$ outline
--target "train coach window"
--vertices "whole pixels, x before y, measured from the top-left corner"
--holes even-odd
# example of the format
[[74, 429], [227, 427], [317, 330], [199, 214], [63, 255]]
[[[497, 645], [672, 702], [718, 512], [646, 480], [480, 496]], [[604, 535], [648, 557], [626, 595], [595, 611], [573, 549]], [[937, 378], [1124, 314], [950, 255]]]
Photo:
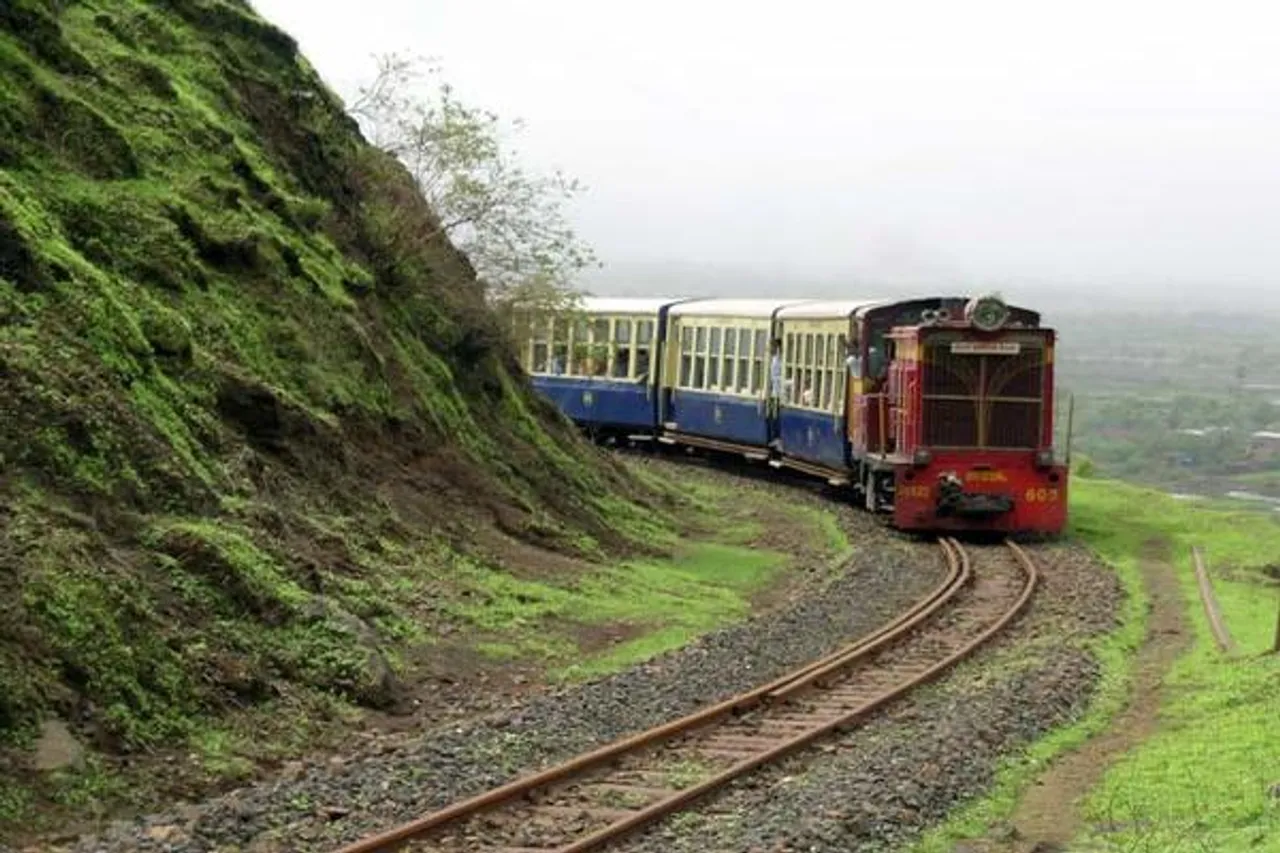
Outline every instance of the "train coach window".
[[590, 324], [584, 320], [574, 323], [570, 331], [570, 351], [571, 361], [569, 369], [570, 375], [585, 376], [590, 374]]
[[587, 374], [594, 376], [607, 376], [611, 351], [610, 332], [610, 321], [606, 318], [601, 318], [593, 321], [591, 331], [591, 344], [588, 354], [588, 361]]
[[631, 345], [632, 319], [618, 319], [614, 321], [612, 369], [610, 374], [614, 378], [626, 378], [630, 375], [631, 367]]
[[692, 375], [694, 334], [692, 327], [681, 327], [680, 341], [681, 345], [681, 371], [679, 385], [686, 388], [691, 387]]
[[723, 352], [723, 357], [719, 384], [721, 389], [726, 392], [733, 392], [736, 361], [738, 330], [730, 327], [724, 331]]
[[814, 362], [815, 368], [813, 393], [810, 405], [819, 408], [823, 407], [823, 399], [829, 396], [826, 366], [827, 362], [826, 341], [829, 335], [818, 334], [814, 336], [815, 345], [814, 350]]
[[553, 324], [552, 331], [552, 353], [550, 371], [553, 375], [564, 375], [569, 365], [569, 325], [566, 319], [556, 319]]
[[550, 357], [550, 327], [546, 324], [537, 324], [533, 330], [532, 353], [530, 372], [544, 374], [548, 372]]
[[825, 410], [831, 410], [832, 399], [835, 394], [836, 383], [840, 375], [837, 369], [838, 365], [838, 359], [835, 334], [826, 334], [825, 338], [826, 354], [824, 380], [824, 392], [821, 407]]
[[795, 392], [797, 375], [796, 364], [798, 357], [798, 341], [795, 333], [786, 333], [783, 351], [783, 385], [781, 399], [787, 403], [794, 403], [793, 393]]
[[707, 328], [697, 326], [695, 334], [695, 343], [693, 376], [691, 386], [698, 389], [705, 388], [706, 370], [707, 336]]
[[750, 377], [751, 330], [742, 328], [738, 333], [736, 378], [735, 391], [740, 394], [748, 392]]
[[812, 366], [814, 362], [814, 336], [811, 332], [804, 335], [804, 344], [802, 380], [797, 402], [802, 406], [812, 406], [814, 402], [815, 386], [815, 378]]
[[705, 388], [716, 388], [719, 382], [720, 365], [722, 349], [722, 328], [714, 327], [709, 330], [709, 345]]
[[654, 321], [650, 320], [637, 320], [635, 330], [635, 351], [636, 349], [634, 376], [641, 379], [646, 378], [650, 368], [650, 352], [652, 344]]
[[752, 351], [752, 377], [751, 388], [752, 394], [760, 394], [763, 389], [764, 377], [764, 365], [767, 347], [767, 335], [765, 330], [756, 330], [754, 334], [754, 345]]

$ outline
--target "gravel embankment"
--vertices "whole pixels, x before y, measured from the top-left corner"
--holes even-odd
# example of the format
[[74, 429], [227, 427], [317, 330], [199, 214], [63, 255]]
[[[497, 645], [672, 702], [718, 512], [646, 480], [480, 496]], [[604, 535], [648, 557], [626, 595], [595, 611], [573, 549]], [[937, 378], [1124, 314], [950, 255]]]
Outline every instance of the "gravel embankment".
[[753, 851], [885, 851], [907, 844], [961, 803], [986, 791], [1002, 757], [1082, 713], [1099, 675], [1098, 663], [1079, 647], [1080, 641], [1114, 627], [1122, 594], [1115, 576], [1077, 549], [1057, 546], [1035, 549], [1044, 569], [1042, 585], [1027, 614], [976, 658], [960, 665], [951, 675], [900, 702], [862, 728], [745, 779], [727, 791], [706, 800], [697, 814], [659, 825], [619, 848], [630, 853], [730, 850]]
[[[329, 851], [341, 843], [406, 820], [529, 771], [746, 690], [883, 624], [940, 581], [944, 568], [935, 546], [907, 541], [879, 529], [857, 513], [844, 508], [840, 517], [859, 548], [844, 572], [828, 584], [822, 582], [772, 612], [705, 637], [691, 645], [601, 681], [533, 699], [505, 714], [425, 734], [414, 743], [385, 747], [381, 754], [298, 763], [287, 776], [204, 803], [114, 826], [97, 838], [85, 838], [63, 849], [77, 853], [131, 851], [190, 853], [197, 851]], [[808, 567], [816, 579], [824, 575], [819, 567]]]

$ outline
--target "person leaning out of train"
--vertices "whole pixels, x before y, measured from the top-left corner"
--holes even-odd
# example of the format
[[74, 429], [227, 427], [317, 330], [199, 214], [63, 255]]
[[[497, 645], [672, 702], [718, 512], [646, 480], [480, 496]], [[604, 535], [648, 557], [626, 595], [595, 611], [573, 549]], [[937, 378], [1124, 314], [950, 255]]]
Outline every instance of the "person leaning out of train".
[[870, 379], [875, 380], [883, 378], [886, 366], [883, 348], [878, 346], [873, 342], [868, 349], [868, 355], [865, 368], [865, 376]]
[[771, 356], [769, 366], [768, 391], [767, 406], [771, 415], [776, 414], [784, 392], [782, 354], [782, 340], [774, 339], [770, 346]]
[[861, 359], [857, 351], [856, 344], [851, 342], [848, 346], [847, 350], [847, 354], [845, 362], [848, 373], [851, 378], [860, 378], [862, 368]]
[[771, 349], [769, 394], [772, 399], [778, 399], [782, 396], [783, 388], [782, 343], [778, 338], [772, 342]]

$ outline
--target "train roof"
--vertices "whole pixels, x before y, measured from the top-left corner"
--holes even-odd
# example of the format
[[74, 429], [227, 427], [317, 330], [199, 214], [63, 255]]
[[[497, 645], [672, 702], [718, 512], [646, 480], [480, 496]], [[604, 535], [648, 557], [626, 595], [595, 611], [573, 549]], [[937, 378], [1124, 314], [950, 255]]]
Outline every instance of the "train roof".
[[819, 300], [807, 301], [782, 308], [778, 313], [779, 319], [803, 319], [850, 318], [858, 311], [883, 305], [891, 304], [891, 300], [879, 299]]
[[811, 300], [793, 299], [782, 300], [772, 299], [694, 299], [672, 307], [669, 314], [674, 317], [685, 316], [759, 318], [769, 318], [777, 309]]
[[[656, 316], [665, 308], [674, 317], [770, 318], [776, 313], [781, 320], [863, 317], [875, 310], [928, 303], [964, 305], [972, 296], [954, 294], [919, 297], [879, 298], [830, 300], [806, 298], [773, 299], [763, 298], [728, 299], [679, 296], [653, 297], [582, 297], [581, 306], [584, 313], [600, 315], [630, 314]], [[1039, 313], [1010, 303], [1011, 310], [1022, 315], [1032, 325], [1038, 325]]]
[[656, 315], [664, 307], [688, 300], [687, 297], [594, 297], [588, 296], [581, 300], [582, 311], [591, 314], [649, 314]]

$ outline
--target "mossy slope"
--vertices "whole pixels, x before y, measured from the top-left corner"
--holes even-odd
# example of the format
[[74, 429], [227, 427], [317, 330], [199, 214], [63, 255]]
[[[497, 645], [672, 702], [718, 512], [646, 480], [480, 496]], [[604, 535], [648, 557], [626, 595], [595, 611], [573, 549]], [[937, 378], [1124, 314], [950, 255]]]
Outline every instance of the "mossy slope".
[[191, 735], [200, 717], [315, 689], [376, 706], [393, 702], [396, 659], [384, 641], [419, 637], [434, 589], [448, 582], [448, 563], [479, 524], [547, 546], [601, 553], [627, 545], [627, 531], [653, 529], [637, 502], [649, 495], [581, 441], [521, 384], [466, 259], [433, 233], [435, 221], [401, 168], [369, 147], [286, 35], [263, 21], [242, 0], [5, 0], [0, 9], [0, 517], [0, 745], [29, 743], [39, 719], [61, 715], [103, 751], [131, 750]]

